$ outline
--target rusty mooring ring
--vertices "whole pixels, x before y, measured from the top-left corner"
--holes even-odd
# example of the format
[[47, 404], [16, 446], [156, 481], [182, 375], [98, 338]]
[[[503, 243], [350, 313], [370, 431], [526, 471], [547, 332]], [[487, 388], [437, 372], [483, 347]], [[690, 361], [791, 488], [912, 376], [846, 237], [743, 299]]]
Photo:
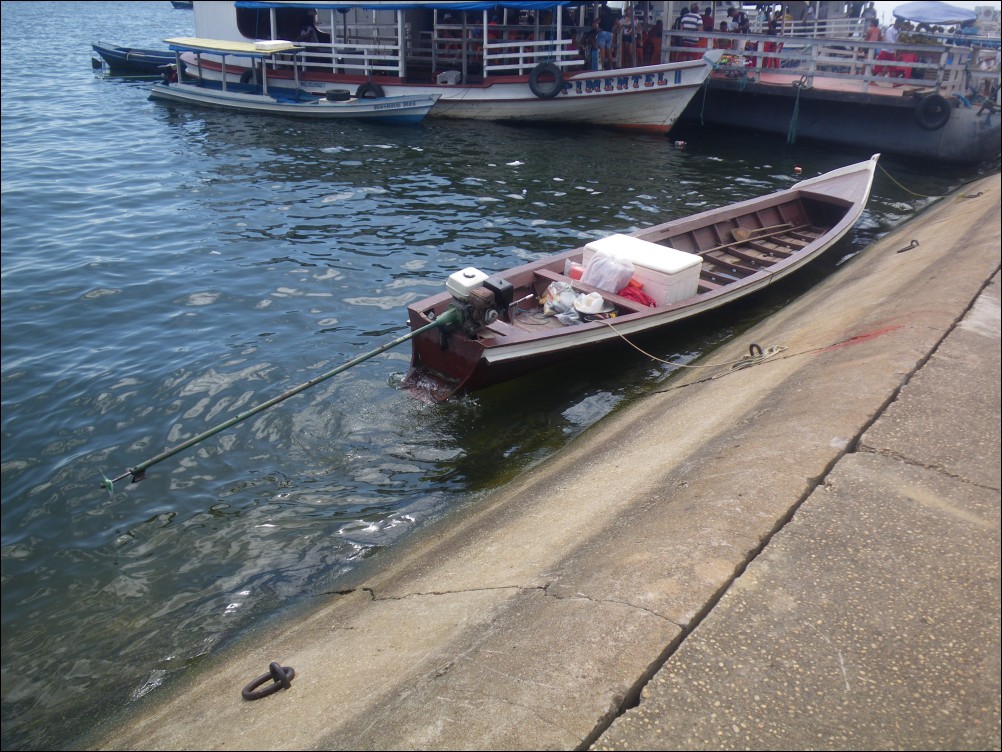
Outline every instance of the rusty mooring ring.
[[[267, 696], [281, 689], [290, 689], [292, 680], [295, 676], [295, 670], [291, 667], [284, 667], [276, 662], [272, 662], [269, 667], [269, 673], [262, 675], [244, 687], [241, 693], [244, 700], [256, 700]], [[268, 686], [258, 690], [263, 684], [270, 680], [274, 682]]]

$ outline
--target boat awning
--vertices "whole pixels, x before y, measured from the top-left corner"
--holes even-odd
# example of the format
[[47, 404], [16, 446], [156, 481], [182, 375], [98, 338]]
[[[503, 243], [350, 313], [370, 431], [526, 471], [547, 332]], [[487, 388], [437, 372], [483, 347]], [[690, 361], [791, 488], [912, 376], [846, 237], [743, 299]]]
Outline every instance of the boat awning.
[[935, 25], [957, 24], [967, 21], [974, 21], [977, 17], [975, 11], [951, 5], [945, 2], [929, 2], [913, 2], [898, 6], [893, 9], [893, 15], [897, 18], [918, 23], [923, 23]]
[[194, 37], [180, 37], [164, 39], [170, 50], [182, 51], [209, 52], [219, 54], [238, 54], [244, 56], [265, 58], [281, 53], [300, 52], [303, 48], [292, 42], [280, 40], [269, 40], [257, 42], [245, 42], [210, 39]]

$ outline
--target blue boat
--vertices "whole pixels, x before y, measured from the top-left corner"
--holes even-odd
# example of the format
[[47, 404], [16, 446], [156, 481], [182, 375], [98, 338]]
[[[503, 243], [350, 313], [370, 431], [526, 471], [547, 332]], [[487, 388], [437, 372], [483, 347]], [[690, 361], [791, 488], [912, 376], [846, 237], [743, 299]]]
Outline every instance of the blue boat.
[[163, 72], [163, 67], [175, 64], [175, 54], [169, 50], [160, 50], [125, 47], [98, 42], [92, 44], [92, 48], [101, 58], [111, 74], [118, 75], [160, 77]]

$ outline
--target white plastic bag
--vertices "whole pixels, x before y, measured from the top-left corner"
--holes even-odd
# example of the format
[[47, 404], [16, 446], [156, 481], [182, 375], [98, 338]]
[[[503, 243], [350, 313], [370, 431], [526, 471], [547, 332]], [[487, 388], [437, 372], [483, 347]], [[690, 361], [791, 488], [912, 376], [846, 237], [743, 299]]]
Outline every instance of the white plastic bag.
[[634, 273], [634, 266], [630, 260], [604, 250], [600, 250], [595, 252], [585, 268], [581, 281], [602, 290], [613, 293], [617, 293], [629, 283]]
[[577, 295], [569, 283], [563, 282], [552, 282], [540, 298], [545, 315], [552, 316], [561, 314], [574, 313], [574, 302]]
[[581, 314], [597, 314], [603, 311], [605, 305], [605, 301], [600, 294], [596, 292], [578, 295], [574, 303], [574, 307], [577, 312]]

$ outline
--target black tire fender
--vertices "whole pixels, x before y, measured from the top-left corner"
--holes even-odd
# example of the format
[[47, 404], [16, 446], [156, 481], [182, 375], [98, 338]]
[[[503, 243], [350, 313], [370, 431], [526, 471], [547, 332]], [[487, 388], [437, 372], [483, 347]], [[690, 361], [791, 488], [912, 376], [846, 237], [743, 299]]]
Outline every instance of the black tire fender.
[[561, 68], [554, 63], [544, 62], [534, 67], [530, 73], [528, 83], [533, 94], [542, 99], [551, 99], [557, 96], [563, 89], [563, 76]]
[[915, 106], [915, 119], [919, 127], [927, 131], [935, 131], [944, 127], [950, 119], [952, 106], [949, 101], [942, 95], [933, 93], [921, 97]]
[[355, 95], [357, 99], [370, 98], [380, 98], [385, 97], [385, 93], [382, 87], [378, 84], [371, 82], [367, 82], [360, 85], [357, 90]]

